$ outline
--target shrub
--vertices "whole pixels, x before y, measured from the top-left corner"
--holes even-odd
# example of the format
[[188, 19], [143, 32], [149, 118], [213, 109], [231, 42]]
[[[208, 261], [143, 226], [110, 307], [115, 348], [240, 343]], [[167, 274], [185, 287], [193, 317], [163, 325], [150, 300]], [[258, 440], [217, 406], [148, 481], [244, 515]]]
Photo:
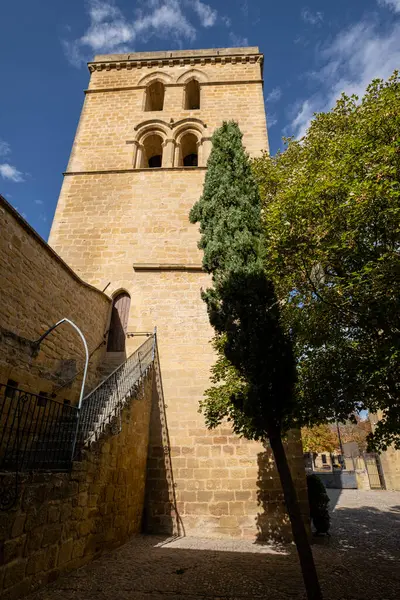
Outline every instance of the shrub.
[[318, 476], [314, 474], [309, 474], [307, 478], [308, 497], [310, 510], [310, 516], [317, 534], [328, 534], [330, 527], [330, 517], [328, 507], [330, 501], [325, 489], [324, 484]]

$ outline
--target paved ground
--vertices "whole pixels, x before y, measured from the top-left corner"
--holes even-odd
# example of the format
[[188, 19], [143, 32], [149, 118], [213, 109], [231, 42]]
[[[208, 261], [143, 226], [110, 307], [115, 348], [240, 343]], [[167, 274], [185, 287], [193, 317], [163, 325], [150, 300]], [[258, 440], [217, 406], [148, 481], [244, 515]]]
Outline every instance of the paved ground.
[[[169, 542], [161, 537], [139, 536], [119, 549], [104, 555], [89, 565], [63, 578], [32, 596], [28, 600], [253, 600], [299, 600], [305, 598], [296, 554], [292, 545], [280, 551], [246, 542], [230, 540], [226, 541], [185, 538]], [[333, 518], [330, 538], [317, 538], [313, 548], [325, 600], [399, 600], [400, 593], [400, 492], [375, 491], [371, 492], [346, 490], [339, 495], [332, 491]]]

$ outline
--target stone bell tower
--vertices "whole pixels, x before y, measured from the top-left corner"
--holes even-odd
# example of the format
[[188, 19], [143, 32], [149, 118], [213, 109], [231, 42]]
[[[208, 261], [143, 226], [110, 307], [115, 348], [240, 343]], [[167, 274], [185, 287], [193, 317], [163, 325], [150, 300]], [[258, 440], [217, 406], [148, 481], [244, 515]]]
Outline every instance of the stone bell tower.
[[[266, 537], [282, 527], [282, 500], [280, 487], [267, 449], [234, 436], [228, 425], [208, 433], [197, 405], [209, 383], [209, 373], [214, 357], [209, 341], [212, 337], [205, 306], [200, 297], [200, 289], [208, 285], [208, 276], [201, 269], [201, 254], [197, 247], [198, 226], [189, 223], [188, 216], [191, 207], [201, 194], [213, 132], [225, 120], [238, 120], [247, 150], [253, 157], [268, 148], [262, 74], [262, 57], [257, 47], [98, 55], [89, 65], [91, 77], [52, 228], [49, 242], [67, 263], [85, 280], [110, 294], [115, 299], [108, 344], [108, 353], [131, 352], [140, 338], [125, 338], [125, 332], [147, 332], [157, 327], [166, 410], [164, 417], [155, 407], [153, 412], [147, 478], [146, 526], [153, 531], [169, 531], [177, 517], [185, 533], [207, 536], [229, 535]], [[289, 444], [294, 473], [302, 490], [305, 486], [301, 447], [295, 437]], [[168, 492], [173, 484], [174, 502]]]

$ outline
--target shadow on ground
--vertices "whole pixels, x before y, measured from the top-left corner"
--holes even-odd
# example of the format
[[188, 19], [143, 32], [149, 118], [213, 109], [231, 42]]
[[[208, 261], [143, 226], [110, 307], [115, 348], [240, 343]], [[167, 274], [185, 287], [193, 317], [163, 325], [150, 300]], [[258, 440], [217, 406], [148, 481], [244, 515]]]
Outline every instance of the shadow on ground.
[[[269, 546], [238, 540], [210, 540], [191, 538], [174, 539], [157, 536], [138, 536], [119, 549], [104, 555], [99, 559], [31, 596], [29, 600], [72, 600], [77, 598], [103, 600], [162, 600], [269, 600], [304, 599], [305, 595], [297, 557], [293, 545], [288, 545], [282, 550]], [[400, 493], [376, 492], [362, 494], [345, 490], [333, 513], [331, 538], [320, 538], [313, 548], [325, 600], [398, 600], [400, 586], [400, 571], [396, 565], [400, 559], [399, 538], [400, 510]]]

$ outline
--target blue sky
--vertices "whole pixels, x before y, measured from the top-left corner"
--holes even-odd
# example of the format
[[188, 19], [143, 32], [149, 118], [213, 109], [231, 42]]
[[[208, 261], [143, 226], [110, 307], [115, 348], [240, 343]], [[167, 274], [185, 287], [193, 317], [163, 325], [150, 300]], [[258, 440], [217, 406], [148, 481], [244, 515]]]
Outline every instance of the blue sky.
[[207, 2], [200, 0], [15, 0], [9, 3], [2, 0], [0, 8], [0, 191], [23, 215], [42, 236], [47, 239], [83, 100], [83, 90], [87, 87], [88, 73], [85, 63], [97, 53], [252, 45], [258, 45], [265, 56], [264, 73], [270, 144], [272, 154], [280, 147], [282, 135], [302, 136], [314, 111], [329, 109], [342, 91], [361, 93], [373, 77], [388, 77], [393, 70], [400, 67], [400, 0], [337, 0], [333, 2], [318, 0], [229, 0], [211, 0]]

